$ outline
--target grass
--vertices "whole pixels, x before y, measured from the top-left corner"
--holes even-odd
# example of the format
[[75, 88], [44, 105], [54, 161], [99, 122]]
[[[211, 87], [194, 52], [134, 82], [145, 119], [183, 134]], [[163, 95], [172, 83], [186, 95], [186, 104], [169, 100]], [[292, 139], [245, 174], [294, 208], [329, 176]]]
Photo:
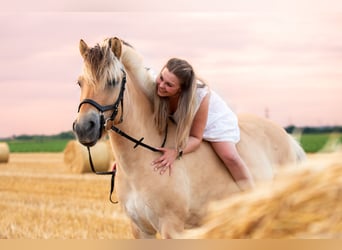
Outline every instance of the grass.
[[61, 152], [65, 149], [66, 145], [69, 141], [71, 139], [44, 139], [36, 140], [38, 139], [34, 139], [30, 140], [13, 140], [7, 141], [8, 144], [11, 152]]
[[300, 142], [302, 146], [306, 153], [314, 153], [319, 151], [322, 150], [327, 143], [331, 142], [334, 140], [340, 143], [341, 145], [342, 141], [342, 134], [340, 133], [321, 133], [319, 134], [302, 134], [301, 137]]

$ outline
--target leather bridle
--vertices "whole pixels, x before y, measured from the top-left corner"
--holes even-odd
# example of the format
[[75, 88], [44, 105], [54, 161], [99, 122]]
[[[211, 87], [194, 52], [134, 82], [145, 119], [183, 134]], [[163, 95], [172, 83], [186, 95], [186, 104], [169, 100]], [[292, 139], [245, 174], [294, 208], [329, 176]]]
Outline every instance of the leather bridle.
[[[95, 101], [91, 99], [85, 99], [79, 104], [78, 109], [78, 113], [84, 104], [89, 104], [97, 109], [100, 113], [100, 123], [99, 140], [102, 136], [103, 130], [107, 128], [108, 121], [114, 121], [119, 111], [119, 104], [121, 107], [121, 115], [118, 124], [123, 123], [123, 105], [124, 95], [126, 83], [126, 73], [122, 68], [123, 75], [123, 79], [122, 77], [120, 92], [118, 97], [114, 104], [110, 105], [103, 106], [99, 104]], [[134, 148], [141, 146], [154, 152], [160, 152], [160, 150], [155, 147], [151, 146], [147, 144], [143, 143], [144, 137], [139, 140], [135, 138], [130, 136], [118, 128], [114, 124], [109, 128], [113, 131], [131, 141], [135, 143]], [[118, 203], [112, 201], [112, 194], [114, 190], [114, 185], [115, 179], [116, 169], [106, 172], [97, 172], [94, 166], [89, 146], [87, 146], [89, 160], [91, 169], [95, 174], [100, 175], [112, 175], [111, 182], [111, 187], [109, 199], [112, 203]], [[164, 147], [167, 139], [167, 133], [168, 129], [166, 125], [164, 140], [163, 140], [161, 147]], [[110, 111], [113, 110], [113, 111], [110, 117], [105, 119], [104, 112]]]
[[[118, 123], [122, 123], [123, 119], [123, 102], [124, 94], [126, 83], [126, 74], [124, 70], [122, 68], [123, 76], [122, 78], [120, 92], [118, 97], [114, 104], [110, 105], [103, 106], [99, 104], [95, 101], [91, 99], [85, 99], [79, 104], [78, 109], [78, 113], [80, 110], [83, 104], [89, 104], [96, 108], [100, 113], [100, 125], [99, 140], [102, 136], [102, 132], [106, 126], [107, 122], [110, 121], [114, 121], [118, 113], [119, 106], [121, 103], [121, 115], [120, 119]], [[109, 111], [111, 111], [112, 109], [113, 111], [110, 117], [106, 119], [104, 117], [104, 112]]]

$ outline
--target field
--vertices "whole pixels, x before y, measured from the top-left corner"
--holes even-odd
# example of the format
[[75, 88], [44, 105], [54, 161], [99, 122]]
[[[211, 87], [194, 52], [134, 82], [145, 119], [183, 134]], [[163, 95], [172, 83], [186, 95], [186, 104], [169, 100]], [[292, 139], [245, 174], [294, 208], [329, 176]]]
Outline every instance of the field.
[[302, 134], [300, 138], [300, 142], [305, 152], [310, 153], [314, 153], [320, 151], [333, 151], [335, 146], [342, 144], [342, 134], [338, 133], [325, 133], [313, 134], [307, 133], [309, 134]]
[[[110, 176], [98, 176], [91, 173], [85, 174], [72, 174], [63, 161], [63, 153], [35, 153], [11, 153], [9, 163], [0, 163], [0, 239], [128, 239], [132, 238], [128, 219], [120, 208], [120, 205], [115, 205], [109, 202], [108, 198], [110, 186]], [[326, 153], [308, 154], [310, 166], [324, 166], [333, 162], [342, 163], [342, 153]], [[317, 140], [320, 148], [327, 152], [332, 149], [341, 150], [340, 146], [335, 140], [330, 140], [328, 135]], [[33, 150], [34, 146], [26, 144], [27, 150]], [[332, 146], [327, 147], [326, 141], [333, 141]], [[341, 140], [339, 134], [337, 138], [338, 142]], [[235, 225], [231, 225], [232, 231]], [[338, 145], [339, 149], [334, 146]]]
[[118, 205], [111, 204], [108, 199], [110, 180], [108, 176], [96, 176], [92, 174], [70, 174], [64, 165], [62, 153], [13, 153], [10, 157], [10, 162], [6, 164], [0, 164], [0, 238], [19, 239], [132, 239], [128, 221]]

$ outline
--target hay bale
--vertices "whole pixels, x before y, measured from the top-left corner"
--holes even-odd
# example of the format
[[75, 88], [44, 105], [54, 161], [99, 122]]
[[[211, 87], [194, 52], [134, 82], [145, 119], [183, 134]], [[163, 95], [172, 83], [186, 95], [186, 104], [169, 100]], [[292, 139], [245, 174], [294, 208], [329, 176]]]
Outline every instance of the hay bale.
[[9, 148], [7, 144], [8, 143], [0, 143], [0, 163], [7, 163], [9, 161], [9, 157], [10, 153]]
[[252, 191], [237, 195], [225, 201], [214, 203], [202, 228], [192, 230], [186, 234], [185, 238], [202, 238], [219, 239], [230, 238], [268, 239], [281, 238], [341, 238], [342, 234], [342, 162], [336, 162], [331, 164], [321, 163], [320, 167], [309, 165], [305, 166], [301, 169], [292, 169], [288, 171], [280, 173], [275, 182], [266, 183]]
[[[68, 142], [64, 151], [64, 162], [67, 166], [70, 171], [74, 173], [82, 173], [91, 172], [91, 169], [89, 161], [87, 148], [75, 140], [71, 140], [73, 141]], [[99, 141], [95, 146], [91, 147], [91, 152], [92, 158], [96, 171], [106, 171], [112, 168], [114, 160], [113, 154], [110, 147], [109, 143], [106, 141]]]

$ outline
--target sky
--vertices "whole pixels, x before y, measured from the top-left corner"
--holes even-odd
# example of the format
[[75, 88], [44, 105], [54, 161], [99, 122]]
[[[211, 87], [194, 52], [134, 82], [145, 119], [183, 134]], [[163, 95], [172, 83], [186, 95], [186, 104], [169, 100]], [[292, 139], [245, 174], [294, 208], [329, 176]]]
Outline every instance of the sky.
[[[289, 1], [259, 1], [260, 5], [253, 1], [246, 7], [229, 0], [222, 1], [216, 0], [206, 3], [192, 5], [188, 2], [177, 0], [147, 5], [152, 1], [139, 1], [135, 4], [130, 5], [133, 0], [126, 0], [120, 7], [111, 5], [114, 1], [98, 0], [96, 5], [89, 1], [73, 1], [61, 0], [56, 3], [47, 0], [35, 6], [27, 4], [17, 5], [15, 1], [8, 2], [0, 13], [0, 46], [1, 50], [0, 65], [0, 137], [24, 134], [53, 134], [71, 130], [72, 123], [76, 116], [80, 92], [76, 82], [82, 67], [82, 60], [78, 48], [79, 40], [83, 39], [92, 46], [106, 38], [116, 36], [125, 40], [134, 46], [143, 56], [146, 65], [158, 71], [170, 57], [178, 57], [188, 60], [193, 66], [197, 74], [222, 96], [236, 113], [251, 113], [269, 118], [282, 126], [294, 125], [299, 126], [323, 126], [342, 125], [342, 11], [338, 10], [339, 1], [313, 1], [297, 0], [295, 6]], [[316, 7], [308, 10], [307, 6], [314, 3]], [[177, 3], [183, 3], [182, 8], [177, 8]], [[270, 2], [279, 4], [270, 6]], [[138, 5], [144, 2], [145, 6]]]

